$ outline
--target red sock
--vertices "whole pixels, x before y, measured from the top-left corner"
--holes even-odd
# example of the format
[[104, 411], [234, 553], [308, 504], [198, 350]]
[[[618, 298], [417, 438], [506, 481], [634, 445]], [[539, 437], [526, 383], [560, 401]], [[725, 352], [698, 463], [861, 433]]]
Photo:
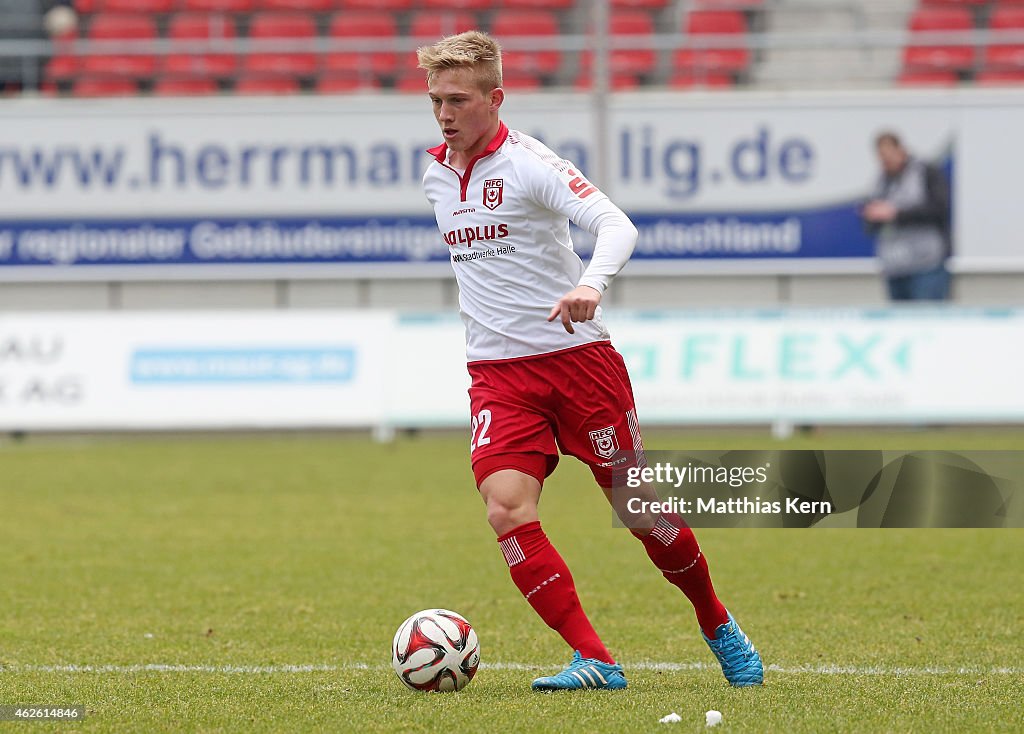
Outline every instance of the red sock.
[[642, 536], [633, 532], [643, 544], [650, 558], [668, 581], [682, 590], [694, 607], [698, 623], [705, 635], [714, 640], [715, 629], [728, 621], [728, 613], [717, 597], [712, 584], [706, 560], [691, 529], [677, 513], [661, 515], [650, 535]]
[[615, 662], [593, 628], [580, 603], [568, 568], [541, 528], [540, 523], [535, 521], [520, 526], [497, 539], [509, 567], [512, 579], [523, 595], [546, 624], [559, 633], [568, 644], [585, 658], [593, 658], [609, 663]]

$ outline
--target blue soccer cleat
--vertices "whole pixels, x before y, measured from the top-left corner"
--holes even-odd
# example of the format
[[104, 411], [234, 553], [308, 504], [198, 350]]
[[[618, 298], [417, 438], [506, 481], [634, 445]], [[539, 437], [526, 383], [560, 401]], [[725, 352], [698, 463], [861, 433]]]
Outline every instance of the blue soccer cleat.
[[594, 659], [583, 659], [577, 650], [570, 665], [564, 671], [552, 676], [540, 677], [533, 681], [532, 689], [536, 691], [547, 691], [589, 689], [602, 689], [615, 690], [627, 688], [627, 682], [620, 665], [607, 663]]
[[753, 686], [762, 684], [764, 675], [762, 659], [754, 646], [729, 613], [729, 621], [719, 626], [715, 632], [715, 639], [710, 639], [701, 632], [702, 636], [720, 663], [724, 675], [730, 684], [737, 687]]

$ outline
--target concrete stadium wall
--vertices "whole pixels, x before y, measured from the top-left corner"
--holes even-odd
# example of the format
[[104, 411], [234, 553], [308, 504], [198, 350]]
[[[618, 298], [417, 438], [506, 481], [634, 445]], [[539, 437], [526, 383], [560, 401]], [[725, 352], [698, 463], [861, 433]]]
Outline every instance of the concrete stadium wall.
[[[420, 279], [197, 281], [78, 282], [0, 283], [0, 311], [51, 311], [261, 309], [344, 308], [387, 308], [440, 310], [457, 309], [457, 288], [453, 278]], [[609, 306], [637, 308], [779, 306], [868, 306], [885, 304], [886, 298], [881, 279], [873, 274], [842, 275], [781, 275], [619, 276], [605, 298]], [[1024, 306], [1024, 274], [961, 273], [954, 279], [954, 303], [972, 306]]]

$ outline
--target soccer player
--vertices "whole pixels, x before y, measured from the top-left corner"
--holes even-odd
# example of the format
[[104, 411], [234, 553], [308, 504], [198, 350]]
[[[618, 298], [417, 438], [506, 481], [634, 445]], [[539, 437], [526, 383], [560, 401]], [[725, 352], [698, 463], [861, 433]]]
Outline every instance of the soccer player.
[[[460, 311], [466, 328], [471, 410], [471, 461], [475, 479], [513, 581], [539, 616], [575, 650], [571, 664], [562, 672], [533, 681], [534, 690], [626, 688], [626, 677], [584, 613], [567, 565], [545, 535], [537, 515], [543, 481], [556, 468], [559, 450], [585, 462], [611, 502], [613, 470], [646, 465], [631, 387], [623, 359], [613, 347], [601, 317], [601, 296], [632, 253], [638, 232], [627, 217], [574, 166], [531, 137], [507, 127], [498, 117], [503, 100], [500, 46], [486, 33], [471, 30], [418, 50], [419, 66], [426, 70], [428, 93], [445, 142], [428, 152], [435, 157], [422, 181], [450, 255], [460, 291]], [[736, 686], [759, 685], [764, 677], [760, 656], [715, 594], [706, 561], [691, 530], [677, 513], [647, 518], [632, 530], [657, 568], [692, 601], [703, 637], [720, 662], [727, 681]], [[569, 220], [596, 235], [595, 253], [587, 269], [572, 249]]]

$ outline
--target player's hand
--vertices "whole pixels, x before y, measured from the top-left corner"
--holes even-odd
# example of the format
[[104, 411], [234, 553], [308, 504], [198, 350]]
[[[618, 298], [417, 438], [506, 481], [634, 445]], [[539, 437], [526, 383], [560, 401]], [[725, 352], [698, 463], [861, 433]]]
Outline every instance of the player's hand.
[[597, 308], [601, 300], [601, 293], [592, 287], [583, 285], [577, 287], [562, 297], [552, 309], [546, 321], [551, 322], [560, 317], [565, 330], [572, 335], [574, 331], [571, 321], [579, 323], [588, 321], [594, 318]]

